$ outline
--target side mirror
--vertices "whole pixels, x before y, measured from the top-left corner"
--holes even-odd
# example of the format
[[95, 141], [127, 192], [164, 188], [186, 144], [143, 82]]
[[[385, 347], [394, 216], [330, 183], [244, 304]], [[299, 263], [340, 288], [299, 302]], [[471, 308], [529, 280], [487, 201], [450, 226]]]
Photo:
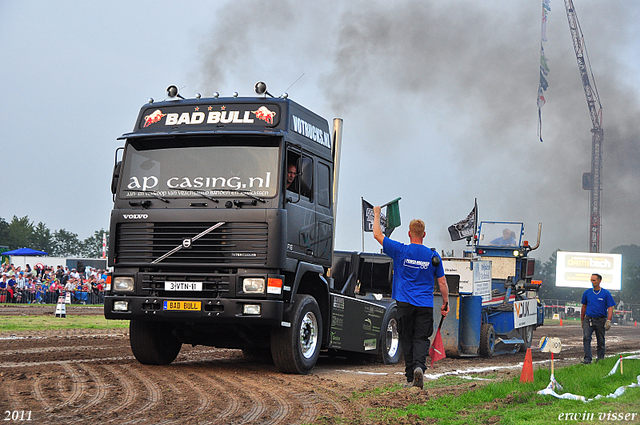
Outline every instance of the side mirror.
[[120, 176], [121, 168], [121, 161], [118, 161], [115, 165], [113, 170], [111, 186], [111, 191], [113, 195], [115, 195], [117, 191], [118, 185], [118, 181]]

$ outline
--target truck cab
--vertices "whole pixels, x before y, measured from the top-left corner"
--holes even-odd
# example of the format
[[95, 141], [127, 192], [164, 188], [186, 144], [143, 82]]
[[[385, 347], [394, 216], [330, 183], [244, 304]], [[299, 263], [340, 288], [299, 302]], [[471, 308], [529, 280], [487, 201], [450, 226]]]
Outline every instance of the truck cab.
[[185, 99], [170, 85], [166, 101], [143, 104], [133, 130], [119, 138], [126, 143], [117, 151], [112, 184], [114, 206], [111, 214], [108, 264], [112, 271], [103, 311], [107, 319], [130, 320], [130, 342], [135, 357], [144, 364], [169, 364], [175, 359], [183, 343], [242, 349], [248, 352], [270, 352], [277, 366], [284, 372], [307, 373], [315, 364], [321, 347], [329, 347], [331, 321], [333, 280], [328, 273], [333, 261], [334, 217], [341, 120], [336, 119], [331, 131], [328, 121], [286, 97], [266, 97], [266, 86], [256, 85], [257, 97], [220, 97]]

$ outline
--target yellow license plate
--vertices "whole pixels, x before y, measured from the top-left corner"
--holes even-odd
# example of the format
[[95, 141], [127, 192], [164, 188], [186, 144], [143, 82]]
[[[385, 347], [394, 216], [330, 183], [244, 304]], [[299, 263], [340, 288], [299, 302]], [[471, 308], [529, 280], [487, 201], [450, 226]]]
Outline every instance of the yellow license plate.
[[201, 301], [166, 301], [165, 299], [163, 307], [164, 310], [183, 311], [201, 311]]

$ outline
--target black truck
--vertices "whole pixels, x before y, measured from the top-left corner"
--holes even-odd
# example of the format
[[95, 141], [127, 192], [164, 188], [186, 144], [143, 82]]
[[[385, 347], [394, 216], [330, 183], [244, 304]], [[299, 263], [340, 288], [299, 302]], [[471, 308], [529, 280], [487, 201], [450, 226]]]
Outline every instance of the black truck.
[[125, 146], [117, 149], [111, 188], [115, 204], [111, 214], [108, 264], [111, 269], [104, 306], [105, 318], [130, 321], [130, 344], [137, 361], [146, 364], [171, 364], [184, 344], [241, 349], [247, 354], [271, 356], [276, 366], [284, 373], [309, 373], [321, 353], [380, 356], [385, 363], [396, 363], [400, 359], [395, 302], [391, 299], [392, 261], [384, 255], [333, 251], [342, 120], [335, 118], [332, 130], [326, 120], [284, 96], [268, 98], [265, 83], [255, 84], [256, 97], [209, 97], [182, 98], [175, 86], [167, 88], [167, 100], [155, 103], [152, 98], [141, 109], [133, 131], [120, 137]]

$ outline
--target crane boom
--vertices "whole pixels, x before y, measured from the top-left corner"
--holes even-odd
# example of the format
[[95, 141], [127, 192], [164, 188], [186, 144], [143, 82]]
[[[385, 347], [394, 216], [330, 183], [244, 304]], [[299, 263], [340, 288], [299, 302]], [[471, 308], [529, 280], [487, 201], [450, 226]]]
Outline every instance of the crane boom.
[[589, 252], [600, 252], [601, 215], [600, 210], [602, 187], [602, 144], [604, 140], [604, 134], [602, 126], [602, 108], [590, 64], [583, 35], [572, 0], [565, 0], [565, 6], [579, 70], [592, 123], [592, 151], [591, 172], [583, 174], [583, 189], [590, 190], [590, 212], [589, 235]]

